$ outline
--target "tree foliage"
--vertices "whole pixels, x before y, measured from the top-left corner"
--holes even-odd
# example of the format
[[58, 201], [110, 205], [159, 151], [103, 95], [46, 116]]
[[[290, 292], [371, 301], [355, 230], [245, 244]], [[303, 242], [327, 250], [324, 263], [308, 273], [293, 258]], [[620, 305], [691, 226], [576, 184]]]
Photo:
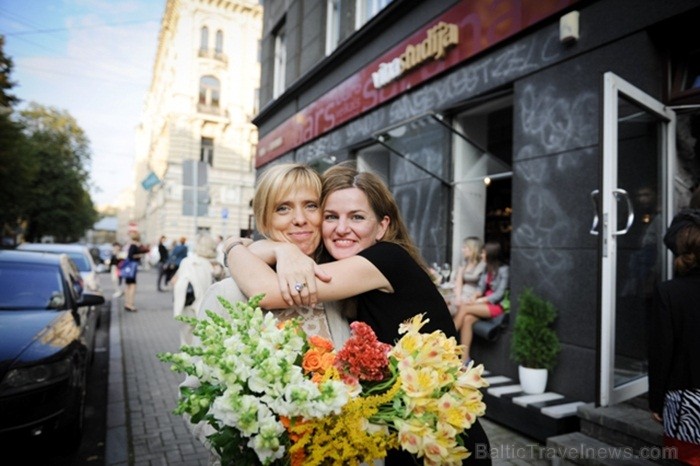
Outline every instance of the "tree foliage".
[[25, 210], [28, 221], [26, 236], [33, 241], [40, 239], [43, 235], [52, 235], [59, 241], [76, 241], [97, 221], [97, 215], [89, 194], [89, 170], [91, 156], [88, 139], [73, 117], [65, 111], [32, 103], [24, 110], [20, 112], [20, 122], [28, 139], [29, 152], [40, 164], [31, 188], [31, 197]]
[[11, 59], [3, 53], [4, 38], [0, 35], [0, 225], [3, 235], [15, 235], [19, 227], [23, 226], [25, 238], [30, 241], [37, 241], [47, 234], [59, 241], [65, 242], [79, 240], [98, 218], [89, 193], [89, 174], [91, 155], [88, 138], [72, 116], [68, 112], [32, 103], [17, 114], [13, 108], [19, 101], [11, 92], [14, 85], [11, 79], [13, 64]]
[[552, 303], [541, 298], [528, 288], [521, 293], [518, 300], [519, 304], [514, 326], [513, 336], [511, 344], [511, 358], [520, 365], [530, 368], [545, 369], [551, 370], [555, 366], [557, 356], [560, 350], [560, 344], [556, 332], [550, 327], [558, 314]]

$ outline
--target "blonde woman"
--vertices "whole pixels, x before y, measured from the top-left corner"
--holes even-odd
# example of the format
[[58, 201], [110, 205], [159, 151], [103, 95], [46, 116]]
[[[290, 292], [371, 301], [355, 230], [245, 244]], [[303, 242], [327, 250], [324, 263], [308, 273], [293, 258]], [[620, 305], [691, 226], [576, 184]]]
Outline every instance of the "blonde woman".
[[479, 238], [472, 236], [464, 238], [462, 245], [463, 260], [457, 271], [455, 282], [455, 296], [452, 304], [454, 311], [463, 303], [471, 300], [478, 287], [479, 280], [486, 267], [485, 263], [482, 256], [483, 243]]

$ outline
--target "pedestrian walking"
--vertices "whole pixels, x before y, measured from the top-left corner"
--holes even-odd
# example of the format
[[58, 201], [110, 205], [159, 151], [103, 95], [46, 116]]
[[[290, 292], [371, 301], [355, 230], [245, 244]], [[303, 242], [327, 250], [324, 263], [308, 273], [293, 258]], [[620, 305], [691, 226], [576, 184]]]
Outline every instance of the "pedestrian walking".
[[163, 291], [161, 284], [165, 285], [167, 275], [166, 274], [166, 269], [165, 269], [169, 254], [168, 250], [164, 243], [166, 238], [165, 236], [161, 236], [159, 240], [158, 247], [159, 261], [158, 259], [157, 291]]

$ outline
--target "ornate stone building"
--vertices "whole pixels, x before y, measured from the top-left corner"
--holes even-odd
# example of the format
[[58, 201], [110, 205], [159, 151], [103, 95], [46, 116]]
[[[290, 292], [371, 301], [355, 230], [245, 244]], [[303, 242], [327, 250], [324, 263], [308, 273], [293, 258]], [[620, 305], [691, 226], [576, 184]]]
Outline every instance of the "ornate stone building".
[[166, 235], [170, 241], [184, 235], [192, 242], [198, 233], [207, 232], [213, 235], [245, 234], [252, 226], [250, 202], [253, 194], [254, 178], [254, 155], [257, 139], [257, 131], [251, 120], [257, 111], [260, 71], [258, 52], [262, 21], [262, 7], [254, 0], [167, 0], [158, 41], [152, 80], [137, 133], [136, 151], [137, 155], [133, 218], [142, 234], [143, 241], [155, 243], [160, 235]]

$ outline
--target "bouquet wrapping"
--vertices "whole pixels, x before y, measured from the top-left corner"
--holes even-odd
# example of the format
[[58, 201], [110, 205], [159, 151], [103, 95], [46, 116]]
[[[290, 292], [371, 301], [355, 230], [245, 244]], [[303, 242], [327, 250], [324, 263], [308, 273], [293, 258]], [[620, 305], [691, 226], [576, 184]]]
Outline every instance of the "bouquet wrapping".
[[183, 387], [175, 413], [187, 416], [192, 423], [207, 423], [212, 433], [206, 440], [220, 457], [223, 465], [340, 465], [367, 463], [383, 458], [391, 448], [405, 450], [422, 459], [425, 465], [459, 464], [471, 454], [464, 446], [462, 436], [485, 410], [480, 389], [489, 385], [482, 377], [483, 366], [461, 365], [462, 347], [441, 332], [420, 333], [426, 321], [421, 313], [399, 326], [400, 339], [393, 346], [380, 342], [370, 327], [360, 322], [351, 323], [352, 335], [342, 348], [336, 350], [331, 342], [320, 337], [306, 335], [296, 319], [280, 322], [257, 306], [263, 296], [257, 296], [246, 302], [230, 303], [219, 296], [227, 318], [207, 310], [207, 318], [177, 317], [193, 327], [199, 344], [182, 347], [178, 353], [158, 353], [162, 361], [171, 363], [173, 370], [197, 379], [195, 386]]

